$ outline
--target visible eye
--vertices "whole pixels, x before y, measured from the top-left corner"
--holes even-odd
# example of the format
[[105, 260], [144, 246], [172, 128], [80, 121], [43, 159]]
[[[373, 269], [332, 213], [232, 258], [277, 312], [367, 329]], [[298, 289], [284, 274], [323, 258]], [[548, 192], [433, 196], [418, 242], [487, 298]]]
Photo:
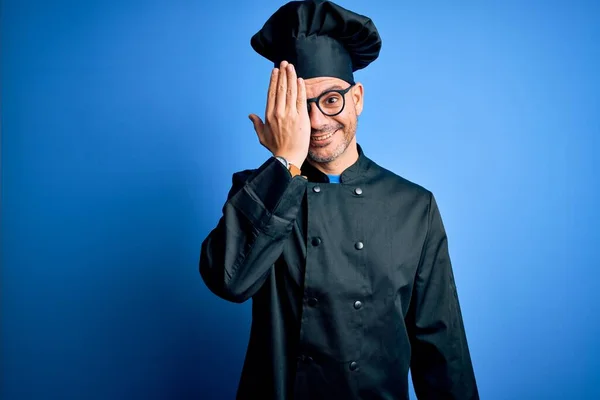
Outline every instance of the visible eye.
[[321, 106], [330, 109], [337, 106], [343, 104], [341, 103], [342, 99], [339, 93], [333, 92], [335, 93], [330, 93], [321, 98], [320, 103]]

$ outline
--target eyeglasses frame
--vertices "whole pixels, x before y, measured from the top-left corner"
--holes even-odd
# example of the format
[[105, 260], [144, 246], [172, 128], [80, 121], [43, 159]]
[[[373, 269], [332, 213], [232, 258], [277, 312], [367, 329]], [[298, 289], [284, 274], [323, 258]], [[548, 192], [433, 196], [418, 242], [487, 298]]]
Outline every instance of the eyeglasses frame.
[[[324, 92], [317, 97], [307, 99], [308, 112], [310, 115], [311, 107], [311, 103], [316, 103], [317, 107], [323, 115], [333, 117], [331, 116], [336, 116], [342, 113], [345, 108], [346, 101], [345, 98], [345, 94], [356, 84], [351, 84], [348, 88], [344, 89], [334, 89]], [[341, 95], [343, 100], [343, 105], [339, 112], [332, 114], [325, 113], [321, 108], [319, 102], [322, 97], [332, 93], [337, 93]]]

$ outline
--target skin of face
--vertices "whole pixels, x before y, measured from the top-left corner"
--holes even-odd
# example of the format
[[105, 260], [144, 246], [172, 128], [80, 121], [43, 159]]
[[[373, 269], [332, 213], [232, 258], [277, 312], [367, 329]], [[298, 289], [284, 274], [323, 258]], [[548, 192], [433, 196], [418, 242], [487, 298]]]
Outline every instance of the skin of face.
[[[363, 108], [364, 89], [361, 83], [356, 83], [345, 95], [345, 106], [342, 112], [335, 116], [324, 115], [315, 104], [311, 103], [309, 115], [311, 124], [311, 138], [307, 161], [324, 172], [330, 174], [339, 174], [358, 159], [358, 152], [356, 144], [356, 132], [358, 117], [361, 113]], [[305, 80], [307, 98], [313, 98], [330, 89], [347, 89], [350, 84], [338, 78], [328, 77], [319, 77]], [[332, 132], [333, 136], [325, 140], [317, 140]]]

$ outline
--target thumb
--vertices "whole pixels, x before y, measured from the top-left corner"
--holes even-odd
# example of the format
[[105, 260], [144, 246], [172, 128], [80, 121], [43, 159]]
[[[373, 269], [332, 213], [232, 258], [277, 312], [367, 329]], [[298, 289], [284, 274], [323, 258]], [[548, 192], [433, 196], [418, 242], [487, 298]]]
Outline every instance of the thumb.
[[251, 114], [250, 113], [249, 118], [253, 124], [255, 130], [257, 134], [261, 135], [264, 128], [264, 124], [260, 117], [255, 114]]

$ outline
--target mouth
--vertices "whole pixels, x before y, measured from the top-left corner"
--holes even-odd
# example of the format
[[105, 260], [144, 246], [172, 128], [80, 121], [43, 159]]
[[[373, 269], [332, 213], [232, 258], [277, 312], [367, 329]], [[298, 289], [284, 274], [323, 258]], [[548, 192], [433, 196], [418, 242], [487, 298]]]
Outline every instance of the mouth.
[[321, 144], [325, 142], [335, 135], [335, 134], [338, 130], [333, 131], [333, 132], [321, 135], [312, 135], [311, 138], [311, 142], [315, 143], [316, 144]]

